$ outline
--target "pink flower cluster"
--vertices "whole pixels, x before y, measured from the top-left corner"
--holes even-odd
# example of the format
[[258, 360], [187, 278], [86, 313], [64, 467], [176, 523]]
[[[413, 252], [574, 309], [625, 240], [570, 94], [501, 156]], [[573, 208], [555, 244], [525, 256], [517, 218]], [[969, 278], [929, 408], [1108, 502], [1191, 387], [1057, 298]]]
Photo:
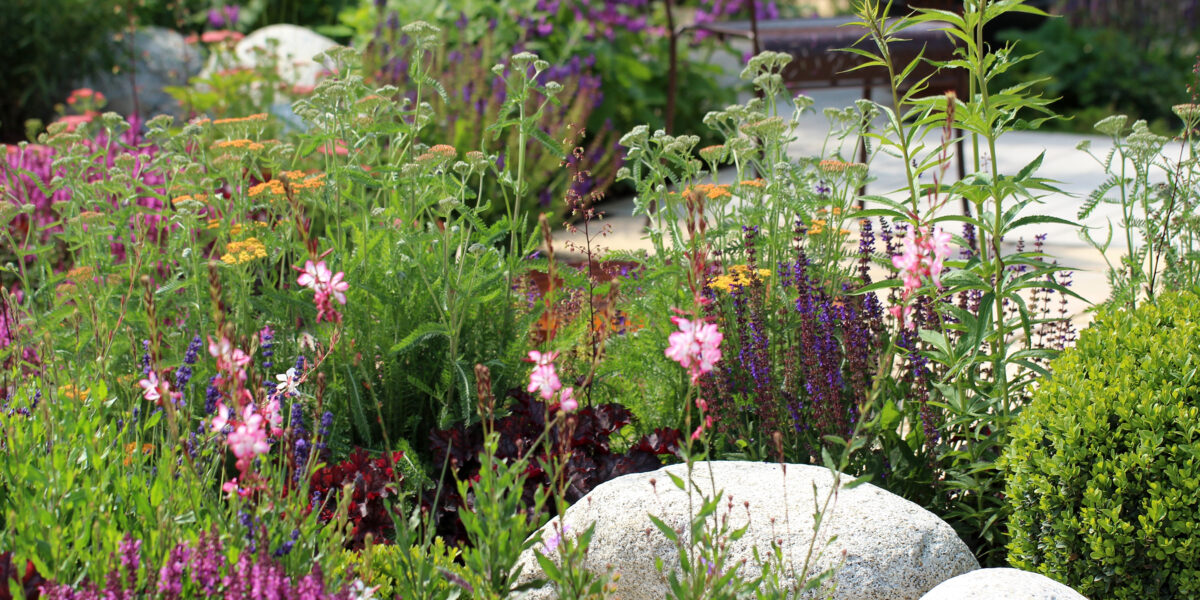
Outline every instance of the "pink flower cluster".
[[555, 398], [555, 394], [558, 393], [560, 408], [564, 411], [570, 413], [578, 409], [578, 403], [573, 394], [573, 387], [563, 387], [558, 377], [553, 362], [558, 356], [558, 352], [542, 353], [538, 351], [530, 351], [528, 355], [530, 361], [535, 364], [534, 368], [529, 377], [528, 392], [537, 391], [542, 398], [549, 403]]
[[315, 263], [309, 259], [298, 277], [297, 284], [316, 291], [315, 302], [318, 312], [317, 323], [323, 320], [331, 322], [341, 323], [343, 317], [333, 306], [331, 299], [335, 299], [342, 305], [346, 305], [346, 298], [345, 293], [350, 286], [343, 280], [344, 272], [332, 273], [323, 260]]
[[676, 361], [689, 372], [693, 384], [697, 383], [701, 376], [711, 371], [722, 355], [719, 347], [723, 337], [716, 324], [706, 323], [700, 320], [692, 321], [675, 315], [670, 319], [680, 329], [669, 336], [669, 345], [665, 352], [666, 357]]
[[266, 454], [270, 449], [267, 432], [263, 427], [265, 419], [259, 414], [253, 404], [249, 404], [244, 407], [241, 422], [231, 420], [232, 411], [220, 401], [217, 406], [217, 413], [212, 420], [212, 430], [220, 432], [231, 426], [232, 430], [227, 436], [226, 441], [236, 460], [236, 467], [243, 472], [249, 468], [251, 460], [256, 456]]
[[950, 251], [951, 234], [936, 227], [931, 234], [928, 227], [921, 226], [903, 238], [903, 252], [892, 257], [893, 266], [898, 269], [904, 286], [901, 305], [890, 307], [889, 311], [906, 327], [910, 328], [915, 325], [909, 318], [913, 309], [907, 300], [921, 287], [923, 278], [929, 278], [937, 287], [941, 287], [940, 275], [943, 270], [943, 264]]
[[[270, 452], [269, 436], [279, 437], [283, 432], [283, 418], [279, 395], [270, 396], [262, 407], [258, 406], [244, 385], [247, 379], [246, 368], [251, 362], [250, 356], [244, 351], [235, 347], [229, 339], [223, 336], [215, 340], [209, 336], [208, 351], [217, 362], [218, 372], [217, 386], [232, 387], [230, 395], [235, 399], [235, 409], [226, 404], [223, 398], [217, 401], [216, 413], [211, 422], [213, 432], [226, 434], [226, 443], [236, 459], [235, 465], [241, 474], [244, 482], [254, 457]], [[237, 477], [222, 487], [225, 491], [249, 492], [239, 486]]]
[[170, 389], [170, 383], [166, 380], [161, 380], [155, 371], [151, 370], [146, 377], [138, 382], [143, 391], [143, 397], [148, 401], [153, 402], [161, 406], [163, 397], [167, 397], [173, 399], [177, 399], [181, 397], [181, 392], [172, 392]]

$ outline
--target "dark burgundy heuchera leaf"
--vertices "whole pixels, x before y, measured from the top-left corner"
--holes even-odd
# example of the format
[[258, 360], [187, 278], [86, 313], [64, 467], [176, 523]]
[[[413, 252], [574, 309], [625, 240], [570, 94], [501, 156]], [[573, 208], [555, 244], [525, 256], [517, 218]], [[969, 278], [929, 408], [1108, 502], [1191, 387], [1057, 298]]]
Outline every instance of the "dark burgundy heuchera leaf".
[[[614, 403], [580, 409], [575, 415], [575, 425], [569, 444], [569, 456], [565, 464], [566, 485], [565, 496], [568, 502], [576, 502], [598, 485], [620, 475], [655, 470], [663, 465], [662, 456], [679, 454], [680, 431], [671, 429], [660, 429], [640, 440], [625, 454], [613, 453], [610, 443], [610, 437], [632, 421], [633, 414], [623, 406]], [[466, 536], [457, 515], [458, 508], [464, 505], [464, 499], [458, 494], [454, 479], [474, 481], [480, 468], [478, 457], [483, 449], [482, 425], [468, 426], [430, 433], [434, 465], [440, 470], [442, 464], [447, 464], [447, 472], [440, 485], [440, 494], [434, 489], [425, 495], [424, 508], [432, 511], [440, 534], [450, 543], [466, 543]], [[494, 428], [500, 435], [496, 458], [511, 460], [527, 454], [539, 440], [545, 428], [547, 408], [538, 398], [520, 389], [509, 391], [509, 414], [495, 421]], [[562, 435], [557, 426], [548, 434], [549, 450], [537, 453], [524, 472], [527, 477], [523, 498], [527, 506], [531, 505], [537, 489], [551, 484], [545, 465], [560, 458], [563, 451]]]
[[13, 564], [11, 551], [0, 552], [0, 600], [13, 600], [9, 586], [10, 579], [20, 583], [24, 593], [24, 597], [28, 600], [38, 600], [40, 596], [40, 586], [46, 582], [31, 561], [27, 561], [23, 573]]
[[364, 449], [357, 449], [342, 463], [321, 468], [314, 472], [310, 480], [310, 509], [318, 509], [323, 522], [332, 519], [344, 486], [354, 484], [348, 514], [353, 527], [349, 548], [362, 549], [368, 532], [376, 540], [386, 540], [392, 531], [393, 523], [389, 499], [398, 493], [404, 475], [393, 469], [393, 465], [403, 457], [403, 451], [393, 452], [390, 458], [385, 456], [372, 459]]

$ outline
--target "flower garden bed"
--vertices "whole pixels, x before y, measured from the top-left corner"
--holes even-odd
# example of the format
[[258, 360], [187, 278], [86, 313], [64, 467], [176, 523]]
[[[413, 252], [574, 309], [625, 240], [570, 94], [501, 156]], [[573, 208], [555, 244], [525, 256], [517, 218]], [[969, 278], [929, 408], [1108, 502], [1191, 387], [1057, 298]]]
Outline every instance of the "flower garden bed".
[[[1109, 266], [1112, 297], [1080, 341], [1058, 303], [1078, 294], [1039, 240], [1013, 249], [1004, 243], [1021, 226], [1074, 223], [1038, 212], [1038, 197], [1055, 191], [1036, 158], [1017, 172], [1001, 172], [987, 152], [1014, 126], [1036, 126], [1047, 102], [1024, 88], [993, 89], [1006, 63], [973, 42], [990, 20], [1028, 7], [980, 0], [958, 18], [923, 10], [913, 20], [950, 20], [976, 96], [927, 95], [887, 53], [896, 37], [877, 2], [863, 2], [858, 16], [876, 46], [865, 58], [893, 68], [891, 105], [863, 102], [832, 112], [828, 152], [794, 160], [786, 152], [810, 99], [784, 95], [785, 54], [755, 55], [742, 74], [757, 96], [703, 117], [707, 140], [633, 126], [610, 156], [609, 132], [587, 137], [562, 123], [603, 107], [575, 104], [581, 74], [522, 51], [489, 69], [496, 92], [467, 128], [460, 93], [440, 83], [449, 55], [441, 30], [420, 20], [393, 26], [400, 63], [338, 47], [321, 56], [330, 71], [310, 90], [287, 89], [303, 128], [205, 96], [233, 72], [197, 82], [186, 98], [208, 98], [219, 116], [139, 121], [103, 111], [100, 94], [80, 90], [68, 103], [76, 111], [29, 143], [6, 147], [0, 170], [0, 519], [0, 597], [442, 598], [633, 597], [615, 570], [588, 562], [589, 542], [612, 543], [576, 517], [605, 491], [652, 472], [646, 505], [669, 485], [686, 491], [687, 512], [675, 526], [646, 514], [644, 535], [673, 548], [674, 562], [655, 566], [670, 598], [788, 598], [840, 581], [866, 581], [853, 562], [823, 560], [842, 494], [868, 480], [904, 514], [929, 516], [955, 549], [955, 571], [1011, 565], [1047, 576], [1091, 598], [1192, 597], [1196, 532], [1194, 298], [1197, 283], [1196, 104], [1173, 107], [1184, 123], [1180, 156], [1166, 155], [1167, 139], [1116, 116], [1096, 124], [1115, 149], [1099, 161], [1111, 176], [1083, 206], [1118, 203], [1127, 259]], [[755, 498], [734, 498], [690, 475], [714, 461], [756, 461], [828, 468], [829, 482], [802, 502], [780, 502], [791, 542], [758, 546], [750, 569], [730, 556], [750, 526], [729, 517], [741, 502], [751, 525]], [[629, 185], [652, 252], [604, 251], [600, 192], [614, 179]], [[859, 197], [880, 152], [903, 158], [906, 183], [896, 195]], [[945, 177], [959, 131], [976, 151], [962, 181]], [[563, 214], [583, 236], [579, 247], [556, 248], [552, 231]], [[849, 162], [838, 141], [868, 138], [868, 163]], [[787, 510], [814, 514], [809, 531], [794, 536]], [[866, 584], [838, 586], [838, 598], [876, 598]], [[941, 209], [963, 200], [972, 208], [968, 217]]]

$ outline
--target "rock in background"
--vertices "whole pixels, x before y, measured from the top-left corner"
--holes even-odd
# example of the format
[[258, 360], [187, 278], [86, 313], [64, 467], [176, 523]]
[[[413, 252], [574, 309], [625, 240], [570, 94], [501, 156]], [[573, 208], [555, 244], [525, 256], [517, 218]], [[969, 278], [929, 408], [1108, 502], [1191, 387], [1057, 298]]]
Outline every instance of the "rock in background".
[[1009, 568], [992, 568], [978, 570], [955, 577], [940, 584], [920, 599], [922, 600], [1088, 600], [1071, 588], [1040, 574]]
[[[831, 582], [836, 582], [835, 600], [915, 600], [948, 578], [978, 569], [978, 562], [948, 524], [914, 503], [869, 484], [839, 491], [831, 513], [824, 517], [816, 550], [820, 552], [809, 572], [818, 573], [841, 564]], [[623, 476], [600, 485], [565, 512], [563, 519], [569, 535], [596, 524], [585, 567], [601, 573], [610, 563], [620, 575], [616, 595], [624, 600], [661, 600], [668, 591], [666, 580], [655, 568], [655, 557], [661, 557], [667, 569], [678, 566], [677, 549], [653, 525], [646, 515], [653, 514], [677, 531], [686, 531], [691, 519], [687, 494], [673, 485], [668, 473], [687, 478], [686, 466], [680, 463], [653, 472]], [[822, 503], [834, 480], [828, 469], [805, 465], [787, 465], [786, 476], [780, 464], [725, 461], [711, 463], [713, 478], [709, 478], [709, 463], [696, 463], [692, 477], [707, 494], [714, 478], [717, 490], [725, 490], [716, 517], [728, 514], [732, 529], [750, 524], [744, 537], [728, 544], [727, 565], [746, 560], [741, 573], [753, 578], [761, 572], [752, 557], [754, 546], [766, 557], [771, 539], [780, 540], [784, 556], [797, 571], [801, 570], [813, 531], [814, 483], [817, 501]], [[522, 556], [523, 582], [542, 575], [531, 550]], [[553, 598], [553, 594], [543, 589], [528, 598]], [[539, 532], [547, 538], [555, 525], [553, 521]], [[784, 578], [783, 585], [791, 585], [792, 579]], [[827, 591], [813, 597], [826, 597]]]
[[[137, 88], [137, 114], [143, 121], [159, 114], [169, 114], [179, 119], [185, 116], [177, 101], [164, 91], [164, 87], [186, 85], [188, 79], [199, 73], [205, 61], [203, 48], [198, 45], [189, 45], [181, 33], [161, 27], [147, 27], [134, 32], [132, 39], [114, 40], [116, 56], [127, 57], [131, 64], [117, 73], [101, 73], [85, 80], [80, 87], [89, 87], [104, 94], [107, 99], [106, 109], [128, 116], [134, 114], [134, 82]], [[128, 53], [132, 47], [132, 57]]]
[[275, 24], [256, 30], [237, 42], [233, 52], [234, 64], [217, 64], [215, 55], [205, 66], [200, 76], [206, 77], [221, 69], [236, 68], [256, 69], [263, 65], [270, 55], [277, 61], [279, 74], [283, 82], [290, 86], [311, 87], [316, 84], [319, 74], [328, 67], [314, 60], [315, 56], [338, 45], [332, 40], [304, 27], [287, 24]]

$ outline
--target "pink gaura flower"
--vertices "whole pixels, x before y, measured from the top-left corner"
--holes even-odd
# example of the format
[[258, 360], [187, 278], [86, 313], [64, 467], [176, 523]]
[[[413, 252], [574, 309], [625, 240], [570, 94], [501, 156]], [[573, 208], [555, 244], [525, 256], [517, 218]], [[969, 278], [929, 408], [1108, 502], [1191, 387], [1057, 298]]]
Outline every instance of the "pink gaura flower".
[[277, 437], [283, 435], [283, 417], [281, 409], [280, 399], [276, 398], [268, 401], [264, 409], [266, 421], [271, 425], [271, 435]]
[[345, 305], [346, 301], [345, 293], [350, 286], [343, 279], [344, 273], [340, 271], [332, 275], [328, 283], [327, 288], [329, 292], [340, 304]]
[[534, 363], [535, 367], [529, 377], [528, 392], [538, 391], [541, 397], [548, 402], [553, 399], [555, 393], [563, 387], [557, 375], [553, 362], [558, 356], [558, 351], [542, 353], [536, 350], [528, 352], [528, 360]]
[[232, 411], [222, 402], [218, 401], [216, 408], [215, 415], [211, 420], [212, 429], [217, 432], [222, 432], [230, 423], [230, 419], [232, 416]]
[[899, 270], [904, 286], [904, 296], [908, 297], [920, 287], [922, 278], [927, 276], [936, 286], [941, 287], [940, 275], [943, 270], [943, 262], [949, 255], [952, 235], [938, 227], [930, 234], [928, 227], [923, 226], [903, 238], [903, 252], [892, 257], [893, 266]]
[[307, 260], [305, 265], [298, 278], [297, 283], [302, 286], [314, 290], [330, 281], [331, 273], [323, 260], [314, 264], [313, 260]]
[[537, 365], [530, 375], [527, 391], [530, 392], [538, 391], [540, 395], [544, 400], [549, 401], [553, 399], [555, 393], [562, 388], [562, 386], [553, 364]]
[[296, 281], [299, 285], [314, 290], [316, 294], [314, 300], [318, 313], [318, 321], [341, 322], [343, 316], [333, 306], [331, 298], [344, 305], [347, 300], [345, 293], [349, 288], [348, 283], [344, 281], [344, 272], [333, 273], [323, 261], [315, 262], [307, 260], [303, 269], [297, 269], [301, 274]]
[[207, 44], [214, 44], [228, 41], [235, 43], [244, 38], [244, 34], [236, 31], [226, 30], [217, 30], [213, 31], [206, 31], [200, 36], [200, 40]]
[[670, 320], [680, 328], [669, 336], [669, 345], [665, 352], [666, 356], [677, 362], [690, 373], [693, 384], [698, 382], [700, 376], [711, 371], [721, 357], [719, 346], [723, 338], [716, 324], [706, 323], [702, 321], [692, 321], [674, 315]]
[[535, 350], [528, 353], [528, 360], [539, 366], [549, 365], [553, 363], [553, 361], [557, 359], [559, 353], [556, 351], [549, 352], [544, 354]]
[[914, 231], [905, 236], [903, 240], [903, 252], [892, 257], [892, 264], [898, 270], [903, 286], [901, 305], [891, 307], [889, 311], [906, 327], [911, 328], [915, 325], [909, 320], [912, 310], [907, 301], [921, 287], [923, 278], [931, 280], [938, 289], [942, 287], [940, 276], [944, 268], [944, 261], [949, 255], [952, 235], [937, 226], [931, 234], [927, 226], [920, 226]]
[[169, 383], [165, 381], [160, 381], [156, 373], [152, 369], [148, 374], [147, 378], [139, 381], [139, 385], [143, 390], [143, 395], [146, 400], [151, 402], [160, 403], [163, 393], [169, 391]]
[[565, 387], [561, 389], [560, 398], [560, 407], [564, 412], [571, 413], [578, 409], [578, 402], [573, 395], [573, 387]]
[[249, 461], [258, 455], [266, 454], [271, 449], [267, 440], [267, 432], [262, 429], [264, 418], [255, 411], [253, 406], [247, 406], [243, 415], [243, 422], [235, 427], [234, 431], [228, 435], [227, 442], [231, 451], [237, 459], [236, 466], [241, 471], [245, 471], [249, 465]]

